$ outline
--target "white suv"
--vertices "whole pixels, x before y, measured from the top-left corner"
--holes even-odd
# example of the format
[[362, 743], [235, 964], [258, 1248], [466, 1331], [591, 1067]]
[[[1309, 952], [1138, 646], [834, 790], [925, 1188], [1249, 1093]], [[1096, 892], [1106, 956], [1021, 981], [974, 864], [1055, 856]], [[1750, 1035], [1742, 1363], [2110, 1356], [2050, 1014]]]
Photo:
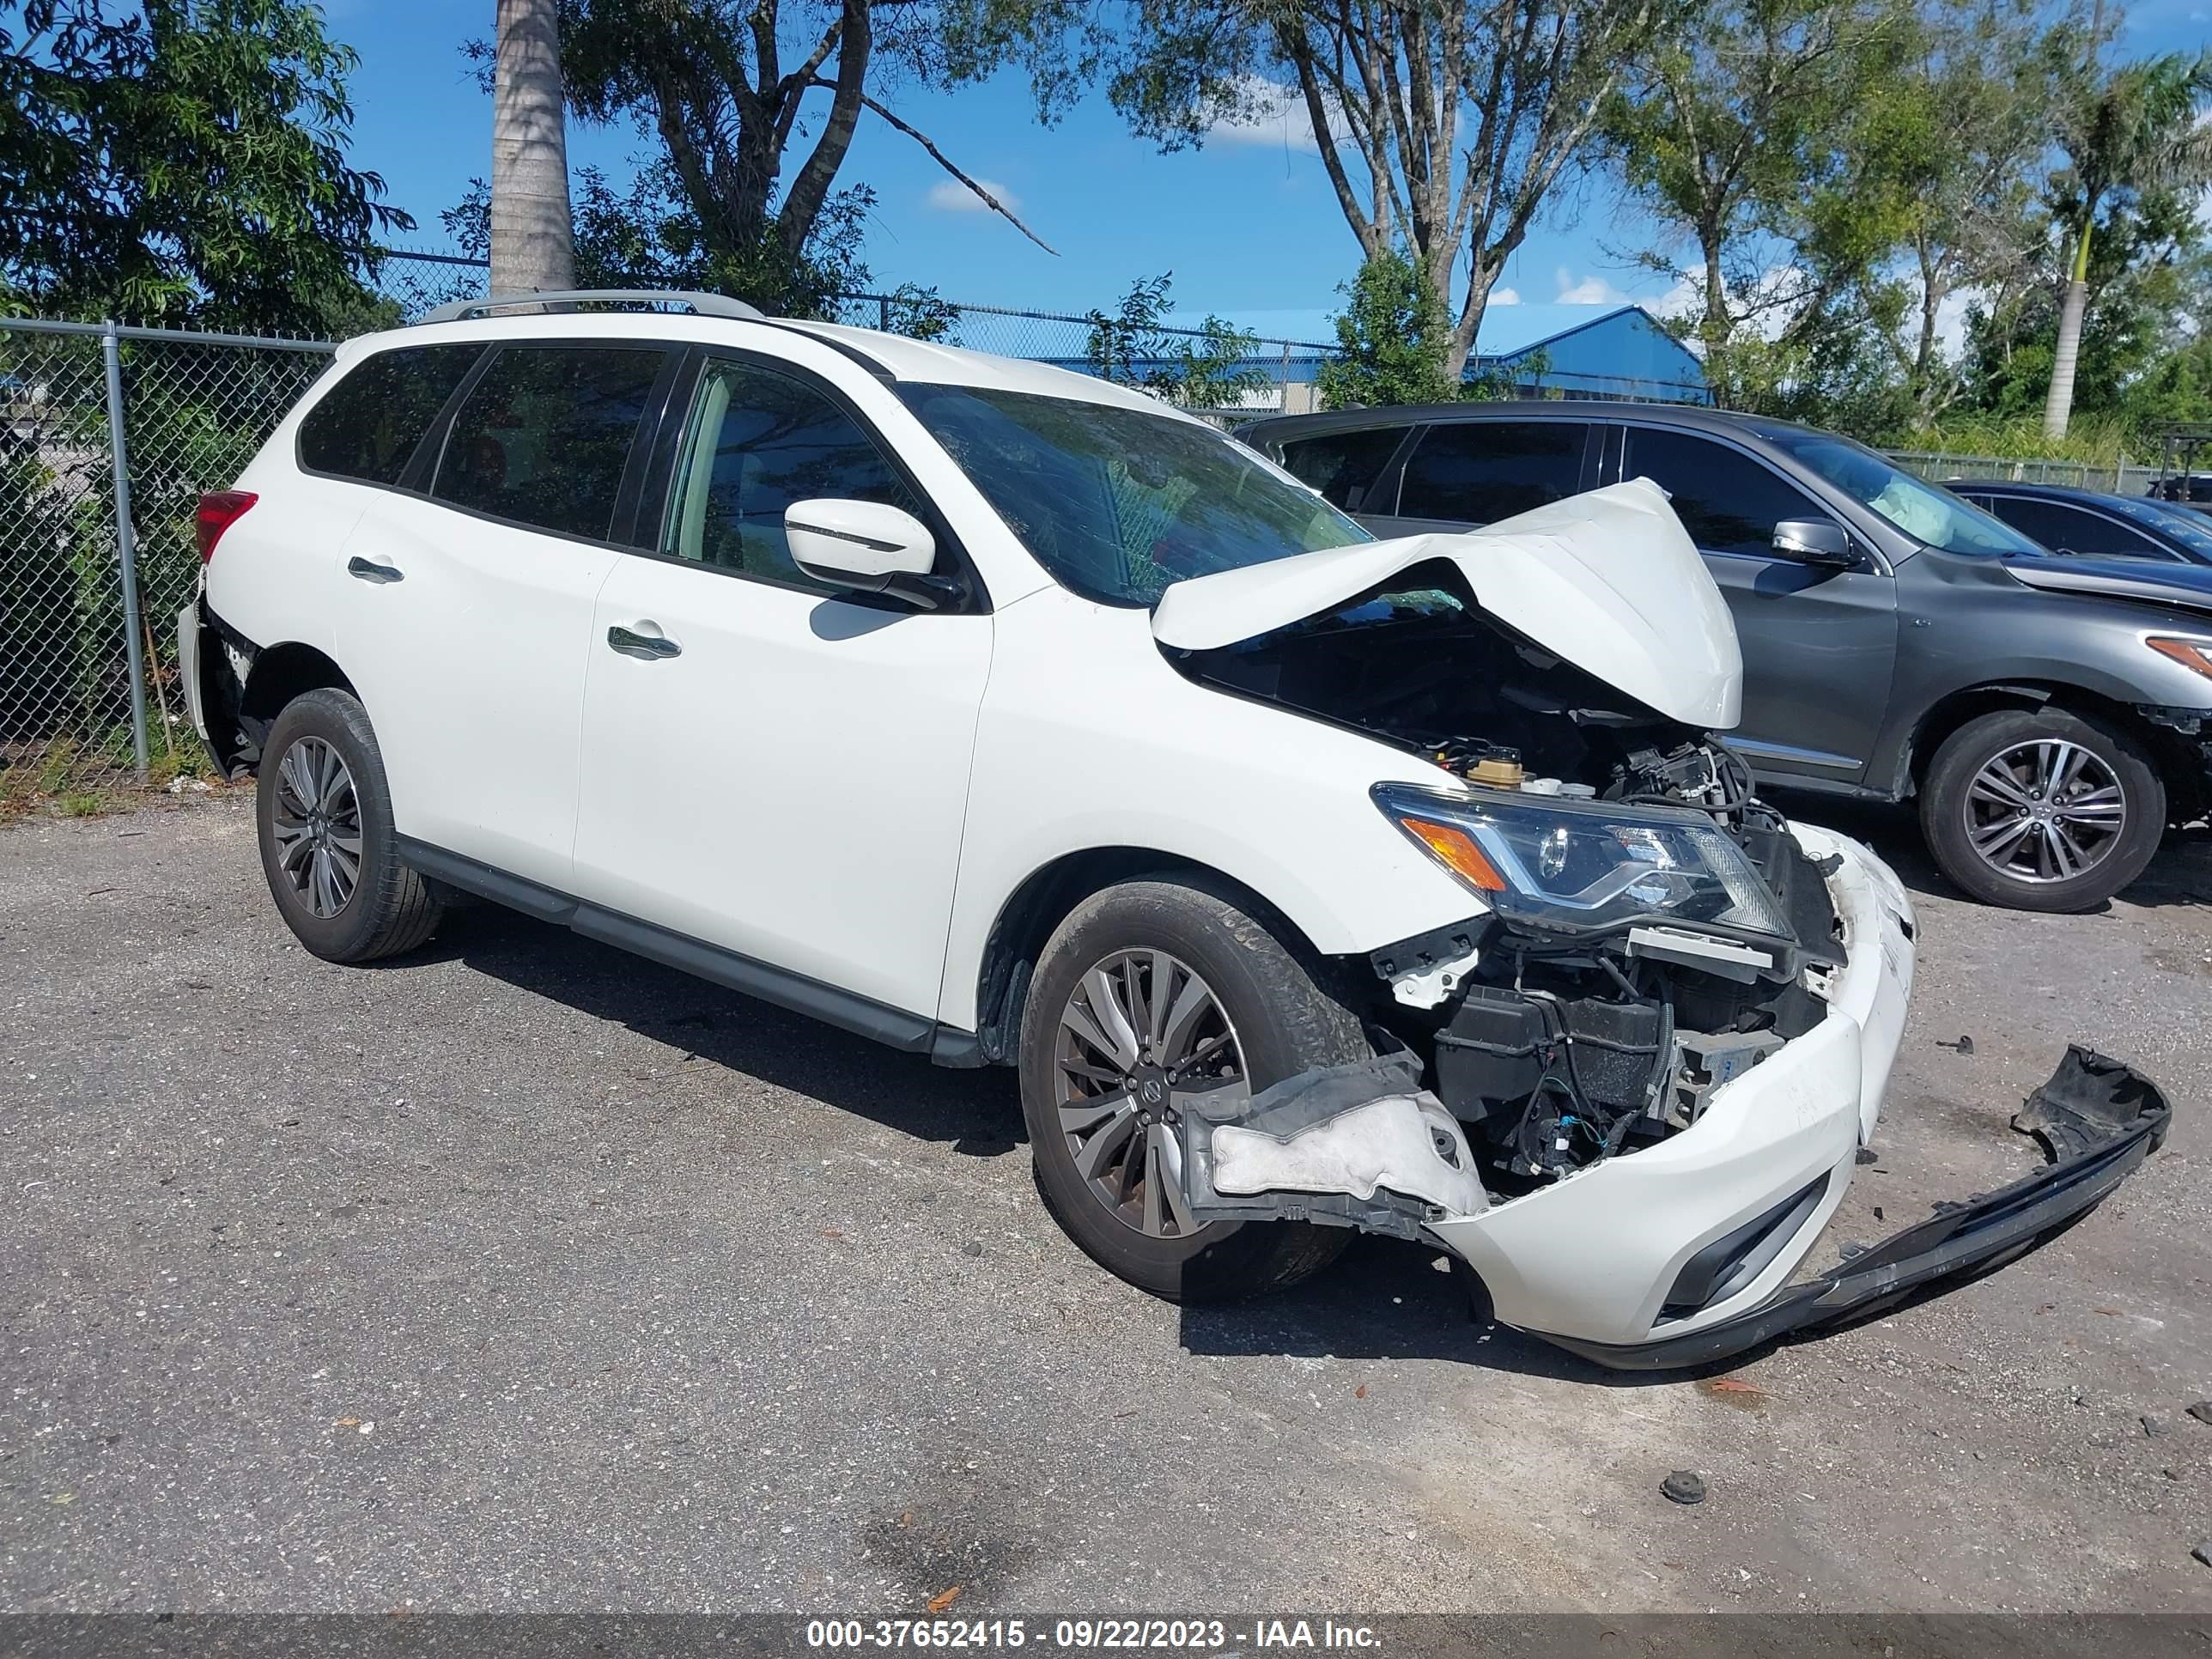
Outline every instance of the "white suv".
[[[419, 945], [453, 890], [483, 896], [951, 1066], [1016, 1065], [1042, 1194], [1073, 1239], [1112, 1272], [1162, 1296], [1219, 1296], [1290, 1283], [1329, 1261], [1353, 1227], [1425, 1240], [1472, 1268], [1501, 1319], [1620, 1364], [1700, 1360], [1997, 1252], [2095, 1199], [2056, 1165], [1961, 1251], [1964, 1224], [1918, 1231], [1821, 1279], [1797, 1274], [1873, 1129], [1912, 975], [1912, 911], [1897, 881], [1864, 848], [1774, 814], [1709, 730], [1735, 720], [1741, 675], [1727, 611], [1660, 491], [1636, 481], [1474, 533], [1379, 541], [1244, 446], [1145, 396], [1069, 372], [685, 295], [682, 314], [569, 296], [466, 308], [350, 343], [232, 489], [202, 501], [203, 595], [179, 620], [194, 718], [226, 767], [258, 772], [260, 848], [276, 905], [317, 956], [353, 963]], [[2123, 1174], [2156, 1134], [2149, 1114], [2101, 1143]]]

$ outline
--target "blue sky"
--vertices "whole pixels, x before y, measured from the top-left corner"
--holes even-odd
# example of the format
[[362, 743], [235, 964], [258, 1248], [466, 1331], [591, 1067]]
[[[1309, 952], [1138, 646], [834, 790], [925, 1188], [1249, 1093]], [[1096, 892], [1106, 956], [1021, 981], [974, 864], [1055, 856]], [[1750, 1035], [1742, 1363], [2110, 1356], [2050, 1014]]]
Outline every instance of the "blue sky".
[[[1063, 311], [1109, 305], [1136, 277], [1172, 270], [1178, 310], [1220, 312], [1263, 332], [1310, 336], [1357, 264], [1357, 247], [1309, 142], [1301, 148], [1294, 124], [1215, 137], [1200, 150], [1165, 155], [1131, 136], [1102, 98], [1093, 97], [1052, 130], [1037, 126], [1024, 82], [1009, 75], [956, 94], [896, 87], [880, 95], [969, 173], [1008, 192], [1028, 224], [1058, 252], [1048, 255], [972, 200], [910, 140], [866, 115], [840, 181], [871, 183], [879, 198], [866, 254], [880, 287], [917, 281], [957, 301]], [[436, 216], [489, 167], [490, 106], [459, 52], [465, 39], [492, 31], [489, 0], [464, 7], [434, 0], [327, 0], [331, 32], [362, 53], [353, 82], [355, 164], [384, 175], [392, 203], [414, 214], [422, 227], [404, 246], [447, 246]], [[1660, 299], [1669, 284], [1628, 261], [1651, 235], [1601, 181], [1567, 191], [1513, 260], [1504, 285], [1528, 303]], [[2131, 8], [2124, 46], [2131, 52], [2197, 47], [2212, 33], [2211, 0], [2154, 0]], [[633, 131], [570, 125], [571, 167], [596, 163], [620, 179], [647, 144]]]

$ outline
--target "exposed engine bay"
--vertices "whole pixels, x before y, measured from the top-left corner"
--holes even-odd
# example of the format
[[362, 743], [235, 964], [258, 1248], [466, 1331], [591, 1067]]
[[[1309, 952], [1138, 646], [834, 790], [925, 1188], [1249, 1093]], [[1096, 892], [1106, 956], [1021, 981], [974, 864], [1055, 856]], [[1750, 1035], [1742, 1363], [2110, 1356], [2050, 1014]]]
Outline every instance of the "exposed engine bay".
[[1153, 610], [1152, 634], [1170, 663], [1196, 684], [1357, 732], [1400, 754], [1374, 760], [1369, 800], [1430, 868], [1391, 861], [1385, 879], [1419, 881], [1419, 918], [1466, 916], [1338, 963], [1373, 1053], [1244, 1087], [1187, 1078], [1169, 1115], [1187, 1213], [1196, 1222], [1322, 1222], [1440, 1246], [1493, 1317], [1609, 1366], [1695, 1364], [1867, 1315], [1915, 1288], [2008, 1259], [2097, 1204], [2160, 1144], [2172, 1112], [2154, 1083], [2116, 1060], [2076, 1049], [2014, 1124], [2045, 1140], [2050, 1163], [1996, 1191], [1964, 1196], [1825, 1272], [1806, 1273], [1874, 1130], [1906, 1022], [1916, 955], [1911, 898], [1871, 848], [1758, 802], [1745, 765], [1710, 734], [1741, 715], [1741, 660], [1725, 603], [1661, 491], [1632, 479], [1464, 535], [1420, 534], [1220, 572], [1170, 586]]
[[[1843, 964], [1839, 923], [1820, 866], [1801, 849], [1779, 814], [1754, 798], [1748, 766], [1710, 735], [1668, 719], [1483, 614], [1452, 564], [1440, 561], [1405, 570], [1383, 592], [1249, 641], [1176, 659], [1186, 675], [1224, 692], [1270, 702], [1416, 752], [1456, 781], [1473, 805], [1553, 803], [1592, 822], [1665, 868], [1660, 831], [1694, 811], [1745, 854], [1765, 891], [1753, 896], [1771, 922], [1756, 933], [1723, 921], [1722, 898], [1671, 912], [1664, 925], [1581, 926], [1515, 910], [1502, 893], [1487, 915], [1372, 953], [1377, 994], [1368, 1014], [1381, 1049], [1407, 1054], [1462, 1131], [1486, 1193], [1500, 1202], [1608, 1158], [1656, 1145], [1697, 1121], [1713, 1092], [1822, 1021], [1824, 975]], [[1576, 853], [1562, 829], [1535, 842], [1537, 860], [1571, 884]], [[1608, 804], [1657, 827], [1604, 822]]]

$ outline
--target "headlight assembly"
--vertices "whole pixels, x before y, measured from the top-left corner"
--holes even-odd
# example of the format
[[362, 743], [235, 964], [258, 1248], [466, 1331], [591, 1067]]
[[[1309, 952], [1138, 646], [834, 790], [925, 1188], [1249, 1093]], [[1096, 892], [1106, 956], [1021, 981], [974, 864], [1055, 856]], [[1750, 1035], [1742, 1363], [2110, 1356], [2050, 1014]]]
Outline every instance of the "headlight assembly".
[[1501, 791], [1484, 791], [1469, 797], [1446, 796], [1407, 784], [1384, 783], [1371, 791], [1378, 807], [1425, 852], [1482, 897], [1499, 916], [1564, 934], [1613, 932], [1633, 923], [1708, 924], [1723, 930], [1790, 939], [1792, 933], [1769, 888], [1741, 847], [1702, 812]]

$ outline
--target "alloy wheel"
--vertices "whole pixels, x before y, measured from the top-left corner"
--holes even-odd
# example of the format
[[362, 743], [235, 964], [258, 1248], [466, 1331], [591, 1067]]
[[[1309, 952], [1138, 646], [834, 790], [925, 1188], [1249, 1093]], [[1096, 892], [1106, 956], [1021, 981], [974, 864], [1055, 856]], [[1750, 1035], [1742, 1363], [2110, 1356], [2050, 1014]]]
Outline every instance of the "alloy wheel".
[[1055, 1043], [1054, 1085], [1060, 1127], [1076, 1168], [1094, 1198], [1130, 1228], [1152, 1238], [1187, 1238], [1199, 1230], [1183, 1194], [1180, 1123], [1196, 1099], [1242, 1098], [1249, 1092], [1237, 1032], [1211, 986], [1188, 965], [1164, 951], [1127, 949], [1105, 957], [1081, 976], [1060, 1013]]
[[327, 920], [339, 915], [349, 902], [358, 885], [362, 849], [361, 808], [353, 775], [335, 748], [321, 737], [303, 736], [291, 744], [279, 763], [272, 823], [278, 866], [299, 898], [316, 917]]
[[2008, 879], [2042, 884], [2073, 879], [2096, 867], [2118, 845], [2127, 821], [2127, 806], [2118, 777], [2105, 761], [2081, 744], [2051, 737], [2015, 744], [1996, 753], [1976, 772], [1966, 790], [1963, 810], [1968, 842], [1985, 864]]

